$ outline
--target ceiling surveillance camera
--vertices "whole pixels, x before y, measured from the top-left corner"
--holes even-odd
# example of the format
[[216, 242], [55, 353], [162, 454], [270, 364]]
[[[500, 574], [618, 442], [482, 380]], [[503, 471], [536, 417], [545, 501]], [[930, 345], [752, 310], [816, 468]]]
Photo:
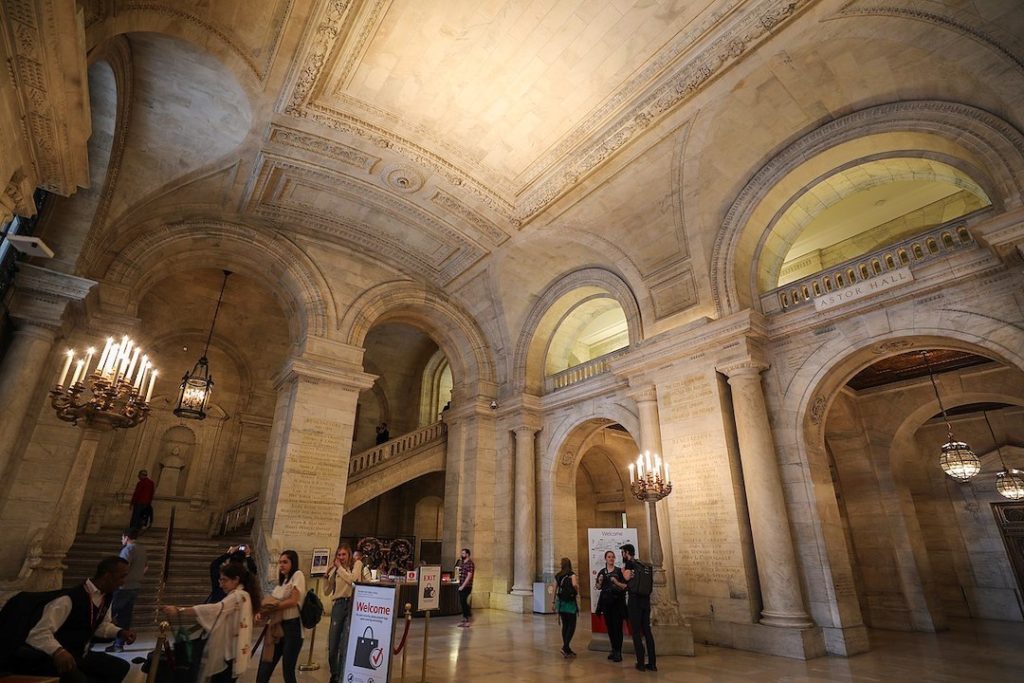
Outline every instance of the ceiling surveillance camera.
[[490, 403], [490, 409], [494, 410], [497, 409], [498, 405], [496, 401], [494, 400], [493, 399]]

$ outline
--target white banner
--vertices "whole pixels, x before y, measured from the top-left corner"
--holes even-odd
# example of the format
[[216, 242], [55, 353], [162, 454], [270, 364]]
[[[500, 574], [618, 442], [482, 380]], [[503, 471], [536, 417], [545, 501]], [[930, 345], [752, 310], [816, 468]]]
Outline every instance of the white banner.
[[342, 678], [343, 683], [386, 683], [389, 679], [389, 667], [391, 659], [393, 624], [395, 613], [396, 586], [388, 586], [355, 584], [347, 648]]
[[621, 566], [621, 553], [619, 547], [630, 542], [634, 547], [638, 547], [638, 537], [636, 528], [605, 528], [605, 529], [588, 529], [588, 542], [590, 569], [591, 613], [595, 612], [598, 602], [597, 598], [598, 592], [594, 587], [598, 572], [605, 566], [604, 555], [609, 550], [615, 553], [617, 566]]
[[421, 566], [419, 569], [419, 580], [417, 609], [421, 611], [430, 610], [438, 610], [441, 586], [440, 578], [441, 574], [441, 566]]

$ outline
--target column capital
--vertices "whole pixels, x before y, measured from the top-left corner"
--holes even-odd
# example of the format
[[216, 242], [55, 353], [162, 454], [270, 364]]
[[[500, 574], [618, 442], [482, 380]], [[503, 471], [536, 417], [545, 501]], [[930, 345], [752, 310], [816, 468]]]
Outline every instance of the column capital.
[[297, 379], [319, 382], [335, 383], [357, 391], [371, 388], [377, 376], [363, 372], [362, 363], [363, 349], [341, 342], [321, 337], [305, 337], [299, 342], [296, 352], [287, 360], [275, 378], [274, 385], [279, 389], [284, 385]]
[[15, 281], [15, 293], [11, 300], [10, 313], [11, 317], [19, 321], [55, 327], [60, 327], [68, 303], [75, 301], [82, 301], [97, 282], [26, 263], [19, 263]]
[[516, 424], [511, 430], [518, 435], [527, 433], [531, 435], [534, 435], [543, 429], [541, 426], [532, 421], [524, 421]]
[[55, 341], [58, 330], [56, 326], [34, 322], [26, 322], [19, 325], [13, 332], [13, 336], [17, 336], [26, 337], [51, 344]]
[[630, 388], [627, 392], [628, 396], [638, 403], [653, 402], [657, 402], [657, 386], [653, 383], [643, 383]]
[[730, 361], [716, 365], [716, 370], [725, 375], [731, 380], [737, 377], [745, 377], [758, 376], [770, 367], [770, 364], [760, 359], [754, 358], [745, 358], [743, 359]]

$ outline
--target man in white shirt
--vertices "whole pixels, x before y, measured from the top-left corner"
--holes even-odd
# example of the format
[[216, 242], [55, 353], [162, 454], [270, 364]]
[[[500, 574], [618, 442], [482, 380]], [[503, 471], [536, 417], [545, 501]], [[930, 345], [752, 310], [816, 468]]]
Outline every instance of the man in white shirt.
[[118, 638], [129, 644], [135, 641], [135, 632], [118, 627], [110, 619], [111, 594], [123, 584], [128, 573], [129, 563], [114, 555], [101, 561], [93, 578], [78, 586], [62, 591], [42, 607], [41, 614], [10, 661], [10, 670], [14, 673], [39, 676], [59, 676], [62, 683], [121, 683], [131, 667], [125, 660], [104, 653], [89, 650], [93, 637]]

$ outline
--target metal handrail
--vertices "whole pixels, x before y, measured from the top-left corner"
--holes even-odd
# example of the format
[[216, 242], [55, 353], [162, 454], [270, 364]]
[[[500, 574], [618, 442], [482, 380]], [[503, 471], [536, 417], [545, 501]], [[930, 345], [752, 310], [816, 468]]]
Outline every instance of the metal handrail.
[[219, 535], [225, 535], [251, 526], [255, 518], [255, 511], [259, 496], [258, 493], [250, 496], [227, 509], [222, 516], [219, 533]]

